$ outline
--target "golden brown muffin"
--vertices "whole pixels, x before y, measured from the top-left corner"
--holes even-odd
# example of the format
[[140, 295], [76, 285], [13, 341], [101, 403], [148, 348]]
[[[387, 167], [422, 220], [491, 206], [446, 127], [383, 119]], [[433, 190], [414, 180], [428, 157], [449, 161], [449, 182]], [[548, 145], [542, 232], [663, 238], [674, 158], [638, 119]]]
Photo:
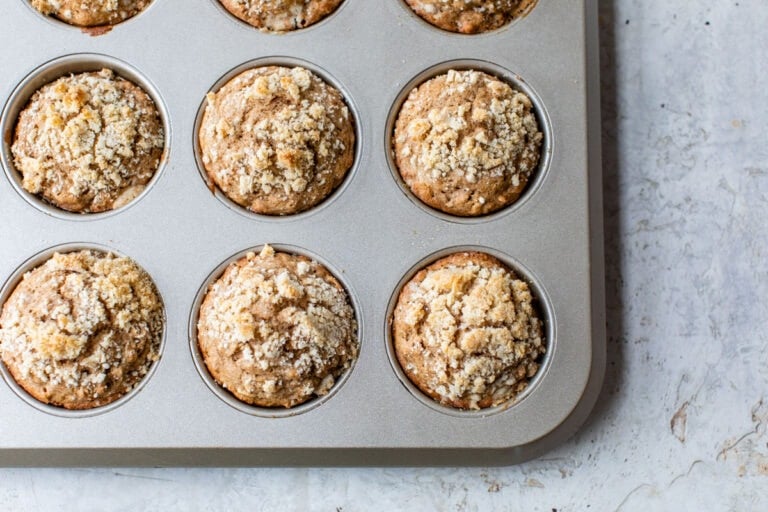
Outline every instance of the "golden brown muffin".
[[43, 14], [51, 16], [71, 25], [82, 27], [91, 27], [107, 25], [116, 25], [140, 13], [150, 4], [152, 0], [30, 0], [32, 6]]
[[304, 28], [316, 23], [335, 11], [343, 0], [219, 0], [224, 7], [236, 17], [258, 29], [269, 32], [284, 32]]
[[396, 356], [407, 377], [425, 394], [442, 404], [460, 409], [480, 409], [499, 405], [513, 399], [526, 388], [539, 369], [541, 360], [546, 350], [542, 324], [528, 284], [517, 277], [514, 272], [497, 259], [485, 253], [467, 252], [450, 255], [441, 259], [418, 272], [401, 290], [393, 316], [392, 331]]
[[270, 215], [282, 215], [299, 213], [320, 203], [340, 184], [353, 164], [355, 141], [353, 120], [340, 92], [306, 69], [299, 67], [268, 66], [251, 69], [232, 79], [217, 92], [208, 94], [206, 106], [198, 135], [204, 167], [210, 180], [232, 201], [256, 213]]
[[0, 318], [0, 357], [16, 382], [28, 393], [40, 402], [73, 410], [89, 409], [106, 405], [120, 398], [130, 391], [145, 377], [153, 363], [159, 359], [164, 322], [163, 304], [149, 275], [130, 259], [95, 250], [83, 250], [62, 254], [56, 253], [46, 262], [25, 274], [3, 306]]
[[513, 203], [522, 193], [538, 165], [543, 136], [539, 129], [530, 98], [496, 77], [474, 70], [458, 71], [450, 70], [416, 87], [402, 105], [395, 125], [393, 146], [395, 161], [401, 176], [414, 195], [428, 205], [449, 214], [460, 216], [476, 216], [489, 214]]
[[12, 150], [15, 168], [22, 176], [22, 188], [64, 210], [81, 213], [103, 212], [124, 206], [140, 194], [158, 169], [164, 150], [164, 129], [158, 110], [149, 95], [137, 85], [116, 75], [109, 69], [69, 75], [44, 86], [35, 93], [17, 119]]
[[453, 32], [468, 34], [480, 33], [495, 30], [526, 14], [536, 4], [537, 0], [405, 0], [416, 14], [431, 24], [441, 29]]
[[292, 407], [328, 393], [338, 379], [354, 362], [358, 353], [357, 322], [346, 291], [331, 273], [319, 263], [303, 256], [276, 252], [267, 244], [259, 254], [252, 253], [229, 265], [221, 277], [210, 286], [200, 309], [198, 323], [198, 344], [206, 366], [215, 381], [243, 402], [262, 407]]

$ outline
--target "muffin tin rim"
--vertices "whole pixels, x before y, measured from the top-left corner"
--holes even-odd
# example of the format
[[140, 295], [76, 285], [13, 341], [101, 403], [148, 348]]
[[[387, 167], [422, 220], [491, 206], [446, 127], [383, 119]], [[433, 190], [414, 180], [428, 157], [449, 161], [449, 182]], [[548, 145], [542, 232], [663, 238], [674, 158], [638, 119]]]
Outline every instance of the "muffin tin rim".
[[86, 242], [68, 242], [47, 247], [26, 258], [5, 280], [0, 288], [0, 313], [9, 298], [23, 279], [26, 273], [39, 267], [52, 258], [55, 253], [65, 254], [85, 250], [92, 250], [121, 257], [127, 258], [136, 264], [148, 276], [154, 287], [162, 306], [162, 319], [163, 325], [158, 352], [159, 358], [151, 364], [147, 372], [135, 386], [121, 397], [105, 405], [81, 410], [73, 410], [58, 406], [43, 403], [32, 396], [15, 380], [4, 362], [0, 358], [0, 373], [2, 379], [18, 398], [34, 409], [47, 414], [63, 418], [78, 419], [90, 418], [114, 411], [130, 401], [143, 390], [155, 374], [163, 359], [166, 347], [168, 332], [168, 319], [165, 300], [155, 280], [147, 270], [137, 260], [121, 251], [102, 243]]
[[[227, 405], [246, 415], [271, 419], [279, 419], [296, 417], [320, 407], [337, 395], [347, 383], [355, 369], [364, 349], [365, 337], [364, 314], [359, 298], [351, 285], [338, 268], [323, 257], [312, 251], [294, 244], [270, 242], [251, 246], [232, 254], [215, 266], [205, 278], [195, 294], [190, 310], [187, 326], [187, 332], [190, 355], [195, 369], [210, 392]], [[322, 265], [340, 283], [346, 294], [355, 315], [358, 350], [357, 355], [350, 365], [336, 380], [329, 392], [322, 396], [312, 398], [298, 405], [288, 408], [270, 408], [248, 404], [240, 400], [217, 382], [208, 370], [199, 346], [198, 339], [197, 324], [199, 320], [199, 311], [211, 285], [220, 278], [230, 265], [251, 253], [259, 253], [267, 244], [277, 252], [304, 256]]]
[[[0, 118], [0, 132], [3, 136], [0, 151], [0, 163], [7, 179], [16, 193], [29, 205], [44, 214], [61, 220], [84, 222], [99, 220], [118, 215], [128, 210], [144, 199], [157, 184], [164, 174], [171, 158], [173, 134], [173, 128], [170, 112], [159, 90], [147, 76], [133, 65], [123, 60], [106, 54], [90, 52], [70, 53], [56, 57], [36, 66], [23, 77], [14, 87], [4, 104]], [[102, 212], [94, 213], [81, 213], [64, 210], [25, 190], [21, 183], [21, 173], [16, 169], [11, 149], [18, 118], [36, 92], [43, 87], [63, 77], [89, 72], [96, 72], [102, 69], [109, 69], [117, 76], [130, 82], [145, 92], [152, 100], [156, 108], [163, 127], [164, 148], [158, 165], [152, 177], [139, 194], [123, 206]]]

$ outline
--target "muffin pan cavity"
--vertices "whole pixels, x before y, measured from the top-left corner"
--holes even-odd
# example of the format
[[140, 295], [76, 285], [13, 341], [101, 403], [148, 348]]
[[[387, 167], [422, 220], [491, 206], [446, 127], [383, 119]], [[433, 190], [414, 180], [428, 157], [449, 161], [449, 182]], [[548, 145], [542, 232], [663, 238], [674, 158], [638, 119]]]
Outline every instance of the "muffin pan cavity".
[[[4, 108], [0, 120], [0, 131], [3, 135], [2, 148], [0, 159], [6, 175], [16, 192], [28, 203], [44, 213], [61, 219], [80, 221], [101, 219], [115, 215], [133, 206], [146, 196], [161, 177], [169, 156], [171, 137], [170, 116], [160, 94], [151, 82], [135, 68], [121, 60], [101, 54], [73, 54], [54, 59], [40, 66], [22, 80], [13, 91]], [[96, 213], [76, 213], [59, 208], [43, 199], [37, 194], [32, 194], [24, 188], [22, 176], [15, 164], [12, 149], [19, 116], [39, 89], [63, 77], [67, 77], [82, 73], [99, 72], [104, 69], [109, 70], [117, 77], [122, 78], [137, 86], [147, 94], [152, 101], [159, 115], [163, 131], [163, 148], [159, 163], [152, 177], [138, 194], [127, 202], [112, 209]]]
[[[108, 413], [115, 410], [136, 396], [145, 386], [149, 382], [157, 368], [165, 348], [166, 332], [166, 319], [162, 296], [152, 281], [153, 288], [162, 309], [162, 326], [157, 353], [158, 360], [151, 363], [146, 373], [131, 389], [118, 398], [104, 405], [82, 408], [67, 408], [45, 403], [35, 398], [22, 387], [15, 379], [6, 364], [0, 362], [0, 372], [5, 382], [23, 402], [36, 409], [50, 415], [66, 418], [87, 418]], [[81, 251], [91, 251], [130, 259], [142, 270], [140, 265], [129, 257], [111, 248], [100, 244], [86, 243], [70, 243], [54, 246], [39, 252], [27, 260], [14, 271], [0, 289], [0, 311], [4, 308], [18, 286], [26, 277], [28, 273], [46, 263], [56, 254], [64, 255]], [[86, 352], [92, 350], [92, 345], [98, 342], [97, 338], [91, 337], [85, 347]], [[72, 312], [77, 315], [85, 312]]]

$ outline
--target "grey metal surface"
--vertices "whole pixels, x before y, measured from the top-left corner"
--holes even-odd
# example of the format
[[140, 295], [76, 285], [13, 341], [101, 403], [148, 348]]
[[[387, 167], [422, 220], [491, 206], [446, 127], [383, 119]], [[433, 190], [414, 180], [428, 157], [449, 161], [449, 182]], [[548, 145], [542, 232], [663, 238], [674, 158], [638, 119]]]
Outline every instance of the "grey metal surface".
[[[77, 242], [99, 244], [132, 257], [152, 275], [165, 302], [167, 322], [164, 352], [152, 376], [134, 397], [104, 413], [82, 418], [56, 416], [29, 405], [6, 382], [0, 384], [0, 465], [366, 465], [509, 464], [536, 456], [571, 434], [585, 418], [597, 397], [604, 369], [604, 306], [596, 50], [596, 2], [587, 0], [543, 0], [526, 18], [492, 34], [469, 37], [444, 33], [423, 23], [399, 0], [347, 0], [332, 17], [312, 28], [279, 36], [263, 34], [224, 14], [215, 0], [158, 0], [144, 13], [97, 38], [40, 17], [20, 0], [0, 4], [0, 94], [5, 101], [30, 72], [54, 58], [79, 53], [101, 54], [123, 61], [155, 88], [167, 110], [170, 144], [164, 169], [141, 200], [117, 213], [85, 222], [52, 215], [31, 205], [4, 176], [0, 184], [0, 280], [10, 277], [26, 259], [55, 245]], [[285, 244], [321, 257], [340, 276], [356, 300], [361, 336], [360, 359], [330, 399], [299, 414], [277, 418], [249, 414], [229, 405], [210, 389], [196, 368], [188, 335], [198, 290], [221, 263], [241, 251], [266, 243]], [[401, 279], [419, 262], [450, 247], [483, 247], [523, 267], [536, 288], [545, 294], [552, 348], [540, 377], [525, 398], [507, 409], [484, 414], [447, 414], [418, 400], [401, 382], [387, 357], [387, 306]], [[360, 138], [356, 166], [341, 191], [320, 207], [296, 218], [274, 219], [244, 214], [212, 196], [197, 167], [193, 134], [197, 112], [206, 93], [229, 71], [255, 58], [301, 59], [341, 86], [357, 117]], [[390, 112], [408, 82], [430, 68], [458, 58], [489, 62], [520, 78], [533, 91], [551, 128], [548, 168], [523, 201], [508, 211], [478, 221], [456, 222], [418, 207], [395, 179], [387, 161], [387, 129]], [[4, 152], [10, 134], [4, 131]]]

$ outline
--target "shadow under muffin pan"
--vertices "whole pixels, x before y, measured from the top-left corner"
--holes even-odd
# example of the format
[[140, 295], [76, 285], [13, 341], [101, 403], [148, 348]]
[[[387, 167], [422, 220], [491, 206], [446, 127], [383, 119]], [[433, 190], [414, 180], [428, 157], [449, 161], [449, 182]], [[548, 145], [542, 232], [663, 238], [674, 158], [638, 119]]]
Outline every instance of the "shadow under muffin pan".
[[[440, 219], [451, 222], [469, 224], [491, 221], [513, 212], [524, 205], [526, 201], [536, 193], [546, 179], [548, 174], [554, 145], [552, 125], [546, 109], [540, 97], [522, 78], [509, 70], [490, 62], [473, 59], [459, 59], [441, 63], [430, 67], [409, 81], [396, 98], [388, 114], [385, 132], [384, 149], [389, 167], [393, 178], [405, 195], [417, 206], [426, 212]], [[513, 90], [522, 92], [531, 100], [539, 128], [543, 136], [538, 164], [523, 192], [514, 202], [494, 212], [477, 216], [458, 216], [441, 211], [426, 204], [416, 196], [402, 178], [394, 158], [394, 129], [402, 106], [412, 91], [431, 79], [448, 72], [450, 70], [462, 71], [467, 70], [482, 71], [503, 81], [511, 86]]]
[[[31, 396], [14, 378], [4, 363], [0, 360], [0, 373], [6, 383], [20, 399], [32, 407], [47, 414], [67, 418], [87, 418], [107, 413], [113, 411], [135, 397], [151, 379], [160, 363], [166, 345], [166, 326], [167, 322], [164, 305], [163, 308], [163, 330], [158, 351], [161, 359], [153, 363], [146, 374], [136, 386], [124, 395], [111, 403], [98, 407], [80, 410], [72, 410], [44, 403]], [[45, 263], [56, 253], [69, 253], [84, 250], [90, 250], [113, 254], [120, 257], [131, 257], [104, 245], [91, 243], [67, 243], [48, 248], [34, 255], [22, 263], [8, 278], [0, 289], [0, 312], [27, 272], [31, 271]], [[162, 294], [155, 284], [160, 301], [164, 304]], [[143, 269], [139, 262], [135, 262], [139, 267]]]
[[[258, 254], [265, 247], [262, 245], [243, 250], [224, 261], [212, 271], [197, 293], [190, 313], [188, 330], [190, 349], [195, 366], [200, 376], [211, 391], [228, 405], [243, 413], [269, 418], [285, 418], [308, 412], [330, 400], [344, 386], [355, 367], [356, 360], [341, 375], [327, 394], [313, 398], [301, 404], [288, 408], [267, 408], [248, 404], [238, 399], [234, 395], [217, 383], [208, 370], [198, 343], [197, 325], [201, 306], [212, 284], [220, 278], [229, 265], [241, 259], [251, 252]], [[363, 350], [364, 330], [359, 301], [350, 286], [335, 267], [323, 258], [305, 249], [294, 246], [276, 243], [269, 245], [277, 252], [305, 256], [321, 264], [337, 279], [344, 289], [352, 306], [357, 324], [358, 356]]]
[[[146, 268], [162, 293], [167, 316], [162, 359], [138, 396], [92, 417], [72, 418], [45, 413], [21, 400], [10, 384], [0, 383], [0, 466], [368, 466], [509, 465], [538, 456], [571, 436], [586, 419], [599, 394], [605, 364], [604, 299], [596, 0], [540, 1], [526, 18], [491, 33], [470, 36], [444, 32], [420, 20], [401, 0], [346, 0], [336, 12], [312, 27], [281, 35], [264, 34], [222, 13], [208, 0], [155, 0], [149, 9], [105, 37], [90, 38], [75, 30], [54, 30], [18, 0], [0, 3], [1, 95], [6, 102], [2, 158], [8, 179], [0, 179], [0, 281], [15, 273], [20, 263], [44, 248], [81, 240], [120, 250]], [[327, 266], [349, 292], [360, 329], [360, 353], [354, 365], [327, 395], [286, 411], [245, 407], [208, 380], [192, 345], [197, 310], [208, 283], [245, 249], [267, 243], [287, 252], [303, 253]], [[408, 389], [391, 357], [388, 328], [392, 298], [412, 272], [441, 255], [463, 249], [477, 249], [498, 257], [528, 280], [539, 300], [549, 348], [534, 382], [515, 401], [479, 412], [447, 409]], [[341, 91], [355, 119], [356, 156], [345, 180], [325, 201], [301, 214], [276, 217], [253, 214], [208, 187], [196, 140], [205, 94], [247, 68], [273, 64], [305, 67]], [[531, 96], [548, 145], [535, 180], [515, 204], [489, 216], [468, 219], [439, 215], [408, 195], [392, 165], [389, 141], [396, 105], [416, 83], [455, 66], [477, 68], [506, 79]], [[107, 66], [149, 91], [165, 118], [167, 145], [173, 151], [140, 200], [109, 214], [67, 215], [22, 193], [8, 150], [16, 115], [24, 103], [20, 89], [29, 97], [39, 86], [67, 73]], [[41, 69], [46, 71], [34, 86], [28, 83]]]
[[[67, 220], [84, 221], [98, 220], [115, 215], [139, 203], [150, 191], [162, 175], [170, 154], [171, 134], [170, 116], [159, 92], [149, 80], [134, 67], [121, 60], [106, 55], [82, 53], [63, 56], [52, 60], [40, 66], [25, 77], [12, 93], [4, 107], [0, 121], [0, 131], [3, 135], [2, 148], [0, 159], [6, 176], [17, 193], [28, 203], [47, 215]], [[137, 196], [121, 207], [98, 213], [80, 213], [68, 211], [58, 207], [24, 189], [22, 185], [22, 176], [15, 166], [11, 147], [14, 140], [17, 121], [20, 113], [25, 109], [33, 95], [42, 87], [62, 77], [81, 73], [98, 71], [105, 68], [112, 70], [116, 76], [123, 78], [138, 86], [148, 94], [154, 103], [160, 117], [164, 132], [164, 149], [157, 169], [152, 178]]]
[[355, 137], [355, 146], [352, 164], [341, 183], [324, 199], [316, 205], [298, 213], [282, 215], [269, 215], [256, 213], [230, 199], [219, 187], [215, 185], [207, 174], [203, 160], [199, 139], [199, 134], [207, 103], [206, 96], [202, 99], [195, 118], [192, 144], [197, 168], [206, 188], [212, 191], [217, 199], [232, 210], [240, 214], [253, 219], [265, 221], [298, 221], [321, 211], [331, 206], [346, 189], [357, 173], [362, 153], [363, 143], [363, 135], [361, 129], [360, 115], [347, 89], [327, 72], [323, 69], [316, 65], [301, 59], [286, 57], [266, 57], [248, 61], [232, 69], [215, 82], [208, 92], [217, 92], [230, 81], [242, 73], [251, 69], [270, 66], [295, 67], [301, 67], [310, 71], [339, 91], [350, 113], [352, 119]]

